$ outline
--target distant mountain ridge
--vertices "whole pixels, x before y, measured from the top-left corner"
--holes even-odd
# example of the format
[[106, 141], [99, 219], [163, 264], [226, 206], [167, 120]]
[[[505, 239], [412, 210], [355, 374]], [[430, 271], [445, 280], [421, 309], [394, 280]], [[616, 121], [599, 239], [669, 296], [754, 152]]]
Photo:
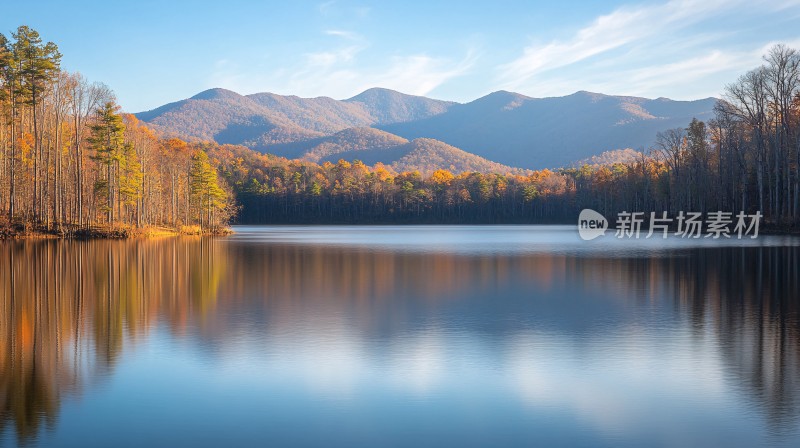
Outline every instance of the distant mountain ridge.
[[[341, 101], [326, 97], [304, 98], [266, 93], [243, 95], [221, 88], [214, 88], [199, 93], [191, 98], [171, 103], [149, 111], [137, 113], [137, 117], [157, 130], [167, 134], [191, 139], [214, 140], [220, 143], [243, 144], [250, 146], [258, 146], [260, 137], [270, 133], [281, 134], [274, 129], [282, 129], [298, 134], [297, 140], [331, 134], [348, 128], [387, 124], [423, 119], [445, 111], [455, 103], [408, 95], [386, 89], [370, 89], [352, 98]], [[267, 138], [262, 144], [272, 143], [272, 139]]]
[[712, 117], [715, 98], [694, 101], [652, 100], [643, 98], [605, 95], [582, 91], [564, 97], [532, 98], [510, 92], [499, 91], [468, 103], [451, 107], [447, 113], [410, 123], [395, 123], [378, 127], [391, 133], [410, 139], [422, 137], [439, 139], [467, 151], [507, 165], [529, 168], [555, 168], [611, 150], [624, 148], [645, 149], [654, 142], [657, 132], [676, 127], [686, 127], [692, 118], [706, 120]]
[[[376, 160], [389, 164], [408, 158], [412, 151], [406, 153], [396, 148], [419, 141], [416, 146], [427, 148], [425, 160], [438, 160], [446, 166], [461, 167], [476, 166], [478, 170], [525, 168], [529, 169], [556, 168], [612, 150], [623, 148], [643, 149], [651, 145], [658, 131], [676, 127], [685, 127], [693, 117], [703, 120], [710, 118], [716, 100], [712, 98], [694, 101], [675, 101], [664, 98], [652, 99], [623, 96], [612, 96], [582, 91], [565, 97], [535, 98], [512, 92], [498, 91], [464, 104], [410, 95], [382, 88], [369, 89], [349, 99], [337, 100], [328, 97], [304, 98], [266, 93], [243, 95], [224, 89], [208, 89], [190, 98], [135, 115], [161, 134], [192, 140], [204, 140], [244, 145], [256, 150], [286, 157], [316, 161], [359, 156], [363, 161]], [[485, 162], [468, 163], [464, 154], [475, 156]]]

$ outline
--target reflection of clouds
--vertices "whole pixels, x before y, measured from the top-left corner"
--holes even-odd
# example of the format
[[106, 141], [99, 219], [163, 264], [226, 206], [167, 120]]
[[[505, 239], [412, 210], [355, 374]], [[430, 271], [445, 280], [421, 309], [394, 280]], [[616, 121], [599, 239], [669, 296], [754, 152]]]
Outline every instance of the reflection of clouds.
[[[698, 409], [705, 408], [712, 413], [723, 411], [728, 403], [725, 395], [727, 387], [720, 360], [714, 353], [712, 345], [705, 343], [694, 345], [674, 341], [685, 337], [686, 328], [679, 329], [672, 334], [662, 334], [657, 338], [652, 334], [641, 334], [640, 330], [634, 327], [608, 333], [599, 333], [579, 343], [562, 334], [525, 332], [510, 338], [507, 346], [505, 366], [509, 384], [523, 402], [531, 408], [567, 410], [598, 430], [608, 434], [633, 433], [646, 430], [659, 432], [674, 425], [685, 425], [685, 415], [673, 411], [688, 404]], [[662, 339], [673, 339], [673, 343], [660, 343]], [[671, 435], [666, 431], [662, 435], [666, 437]]]
[[243, 382], [257, 388], [282, 384], [336, 399], [354, 399], [363, 394], [366, 389], [386, 387], [403, 394], [424, 395], [434, 390], [448, 374], [446, 359], [448, 342], [436, 330], [428, 330], [395, 338], [385, 346], [371, 347], [369, 339], [339, 314], [309, 319], [299, 318], [290, 326], [273, 325], [261, 338], [235, 337], [230, 339], [220, 354], [219, 362], [220, 376], [227, 383]]
[[[373, 370], [367, 350], [367, 344], [340, 313], [324, 316], [311, 314], [296, 316], [291, 325], [282, 325], [278, 322], [257, 333], [251, 328], [242, 328], [243, 337], [229, 339], [220, 357], [221, 379], [228, 383], [240, 382], [258, 388], [283, 384], [321, 394], [328, 398], [347, 399], [357, 395], [359, 388], [369, 377], [369, 372]], [[254, 333], [258, 336], [249, 338]]]
[[371, 341], [368, 335], [348, 324], [341, 315], [300, 321], [294, 330], [277, 328], [266, 333], [263, 340], [243, 338], [225, 349], [218, 377], [229, 383], [247, 384], [257, 390], [279, 387], [327, 399], [364, 400], [377, 390], [426, 399], [458, 392], [468, 401], [477, 387], [496, 389], [507, 395], [497, 400], [516, 400], [535, 412], [567, 411], [599, 431], [610, 434], [661, 431], [661, 427], [686, 424], [684, 415], [674, 413], [675, 409], [690, 405], [712, 413], [722, 411], [729, 403], [726, 394], [729, 389], [722, 374], [721, 360], [713, 353], [713, 344], [701, 343], [687, 353], [686, 328], [677, 331], [672, 343], [661, 344], [653, 335], [640, 334], [641, 329], [625, 328], [616, 332], [599, 333], [587, 341], [555, 332], [523, 332], [509, 336], [498, 351], [488, 346], [486, 340], [459, 332], [449, 332], [434, 328], [398, 335], [384, 345]]
[[445, 340], [440, 332], [435, 330], [425, 330], [416, 334], [409, 334], [396, 338], [389, 349], [388, 377], [391, 384], [399, 389], [420, 395], [430, 394], [443, 381], [453, 373], [447, 371], [448, 366], [446, 345], [449, 341]]
[[625, 396], [630, 394], [630, 390], [620, 391], [612, 376], [598, 376], [596, 372], [603, 372], [595, 366], [589, 367], [584, 359], [575, 351], [577, 347], [572, 347], [557, 336], [539, 333], [533, 334], [518, 335], [508, 343], [506, 366], [509, 384], [518, 394], [519, 398], [528, 406], [540, 409], [570, 410], [601, 430], [614, 431], [622, 429], [636, 412], [634, 408], [636, 403], [632, 403]]
[[[311, 324], [318, 324], [311, 333], [297, 334], [289, 336], [290, 340], [276, 341], [277, 356], [287, 356], [295, 369], [294, 375], [305, 380], [307, 385], [317, 391], [334, 396], [351, 397], [357, 392], [370, 368], [368, 362], [369, 357], [366, 353], [366, 344], [344, 320], [336, 319], [328, 319], [322, 322], [316, 320]], [[285, 345], [288, 350], [280, 347]]]

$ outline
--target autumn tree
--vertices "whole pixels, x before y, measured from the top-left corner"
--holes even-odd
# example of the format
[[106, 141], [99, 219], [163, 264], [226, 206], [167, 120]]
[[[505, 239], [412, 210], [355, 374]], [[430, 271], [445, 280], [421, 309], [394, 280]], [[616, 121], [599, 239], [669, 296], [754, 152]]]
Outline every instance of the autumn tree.
[[198, 150], [193, 154], [191, 168], [189, 174], [191, 194], [194, 203], [197, 208], [200, 226], [209, 227], [216, 225], [215, 218], [219, 218], [216, 214], [225, 209], [227, 196], [225, 191], [220, 187], [216, 169], [210, 164], [208, 156], [205, 152]]

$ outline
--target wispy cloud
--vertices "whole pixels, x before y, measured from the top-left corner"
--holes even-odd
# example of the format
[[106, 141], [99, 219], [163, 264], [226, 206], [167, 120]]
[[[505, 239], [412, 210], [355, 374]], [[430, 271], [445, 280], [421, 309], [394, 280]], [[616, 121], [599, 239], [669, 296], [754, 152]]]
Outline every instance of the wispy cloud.
[[663, 4], [633, 7], [627, 6], [620, 8], [609, 14], [599, 17], [590, 25], [581, 29], [569, 40], [555, 41], [542, 45], [536, 44], [526, 47], [520, 57], [500, 67], [500, 79], [507, 88], [516, 88], [537, 74], [576, 63], [586, 59], [662, 33], [668, 29], [683, 28], [696, 23], [723, 8], [730, 7], [731, 1], [687, 0], [673, 0]]
[[371, 87], [382, 87], [417, 95], [426, 95], [447, 81], [468, 73], [479, 59], [479, 53], [471, 48], [460, 58], [443, 57], [420, 53], [379, 58], [363, 53], [371, 47], [368, 41], [355, 32], [331, 29], [322, 33], [337, 38], [327, 48], [303, 54], [297, 62], [264, 71], [257, 62], [245, 66], [226, 60], [218, 60], [207, 83], [209, 87], [223, 87], [242, 93], [250, 93], [266, 91], [304, 96], [331, 96], [337, 98], [347, 98]]
[[311, 53], [306, 54], [306, 66], [308, 70], [317, 70], [321, 69], [326, 70], [339, 64], [343, 64], [353, 61], [357, 54], [365, 48], [362, 46], [355, 45], [334, 50]]
[[394, 58], [391, 67], [383, 73], [379, 73], [370, 79], [367, 84], [363, 84], [361, 90], [377, 86], [389, 88], [403, 92], [418, 95], [426, 95], [447, 81], [465, 74], [474, 66], [478, 58], [477, 51], [471, 50], [460, 60], [454, 61], [447, 59], [435, 58], [424, 55], [417, 55]]
[[392, 57], [388, 65], [371, 66], [367, 68], [356, 67], [355, 60], [356, 56], [355, 47], [350, 47], [342, 51], [315, 53], [308, 56], [305, 66], [297, 70], [289, 77], [289, 81], [284, 88], [290, 92], [297, 92], [301, 95], [312, 96], [324, 94], [342, 98], [351, 96], [368, 88], [377, 86], [417, 95], [426, 95], [447, 81], [464, 74], [473, 66], [477, 58], [474, 52], [470, 52], [460, 60], [434, 57], [423, 54]]
[[662, 87], [668, 85], [678, 78], [683, 82], [690, 82], [711, 74], [732, 70], [746, 70], [752, 67], [753, 60], [759, 57], [750, 52], [740, 53], [723, 52], [714, 50], [706, 54], [674, 62], [635, 69], [623, 74], [626, 80], [634, 90], [641, 90]]
[[[535, 94], [562, 94], [581, 89], [591, 89], [591, 85], [619, 93], [638, 94], [664, 86], [692, 82], [712, 74], [732, 70], [744, 70], [758, 60], [754, 53], [761, 50], [761, 45], [756, 43], [752, 48], [735, 49], [716, 47], [725, 34], [719, 27], [720, 20], [735, 14], [743, 18], [744, 12], [755, 9], [765, 14], [795, 8], [800, 4], [798, 0], [771, 1], [757, 0], [672, 0], [656, 4], [627, 5], [599, 17], [567, 38], [541, 43], [533, 43], [522, 49], [521, 55], [497, 68], [495, 79], [495, 87]], [[702, 30], [713, 21], [714, 32]], [[609, 79], [601, 69], [613, 74], [615, 79]], [[568, 82], [573, 77], [576, 84]]]
[[[287, 43], [286, 48], [274, 48], [271, 55], [238, 60], [232, 55], [218, 61], [207, 79], [208, 87], [225, 87], [243, 93], [266, 91], [304, 96], [327, 96], [345, 98], [371, 87], [383, 87], [419, 95], [440, 94], [449, 99], [469, 100], [493, 90], [506, 89], [533, 96], [556, 96], [584, 90], [615, 94], [684, 99], [719, 95], [725, 83], [733, 81], [743, 72], [761, 63], [761, 57], [771, 45], [780, 41], [800, 48], [800, 34], [790, 26], [800, 17], [800, 0], [634, 0], [628, 4], [581, 24], [560, 23], [559, 32], [567, 31], [557, 38], [548, 37], [528, 44], [509, 54], [502, 50], [482, 53], [477, 50], [491, 45], [491, 33], [476, 38], [459, 34], [462, 30], [447, 31], [449, 38], [446, 44], [432, 46], [429, 36], [425, 39], [386, 37], [364, 22], [383, 20], [380, 10], [364, 21], [370, 10], [357, 11], [355, 6], [342, 1], [327, 1], [315, 4], [324, 24], [317, 32]], [[360, 33], [372, 29], [369, 36]]]
[[698, 82], [709, 76], [721, 73], [742, 73], [757, 65], [763, 52], [758, 51], [726, 52], [711, 50], [702, 54], [668, 62], [648, 65], [642, 67], [626, 68], [603, 74], [599, 74], [586, 82], [583, 74], [573, 77], [561, 77], [558, 81], [548, 80], [546, 87], [540, 91], [545, 95], [557, 95], [574, 90], [574, 86], [583, 82], [586, 90], [608, 93], [642, 96], [667, 95], [661, 93], [677, 83], [683, 84], [682, 90], [687, 98], [717, 95], [723, 86], [717, 84], [715, 92], [705, 92], [705, 86]]
[[327, 35], [339, 37], [346, 39], [353, 40], [357, 40], [359, 37], [357, 33], [350, 31], [334, 29], [330, 29], [325, 31], [326, 36]]

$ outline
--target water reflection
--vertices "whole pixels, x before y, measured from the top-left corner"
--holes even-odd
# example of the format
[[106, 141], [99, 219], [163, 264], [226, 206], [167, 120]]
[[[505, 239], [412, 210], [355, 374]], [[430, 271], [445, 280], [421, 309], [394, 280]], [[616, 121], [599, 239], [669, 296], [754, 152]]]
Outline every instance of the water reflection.
[[217, 286], [224, 266], [211, 261], [212, 254], [211, 241], [198, 239], [131, 242], [103, 241], [84, 242], [64, 241], [33, 241], [0, 243], [0, 331], [4, 336], [0, 343], [0, 430], [11, 424], [22, 442], [35, 436], [43, 426], [55, 426], [61, 397], [77, 393], [113, 373], [114, 364], [124, 346], [123, 341], [134, 345], [158, 319], [167, 319], [174, 331], [179, 333], [189, 319], [213, 309], [218, 296]]
[[[451, 415], [419, 434], [459, 432], [454, 440], [468, 444], [495, 441], [500, 427], [510, 443], [581, 428], [572, 441], [602, 445], [676, 442], [675, 425], [687, 430], [684, 443], [796, 444], [800, 419], [799, 248], [770, 245], [763, 247], [688, 248], [607, 258], [596, 252], [468, 253], [457, 251], [400, 251], [341, 244], [258, 242], [248, 236], [237, 240], [192, 238], [136, 241], [25, 241], [0, 243], [0, 432], [7, 441], [68, 443], [59, 415], [66, 399], [80, 404], [125, 369], [147, 366], [168, 378], [170, 361], [198, 349], [205, 368], [188, 388], [213, 397], [214, 388], [230, 387], [243, 391], [242, 404], [284, 392], [284, 400], [319, 404], [320, 396], [379, 411], [343, 425], [374, 426], [375, 437], [425, 425], [410, 413], [403, 422], [379, 420], [380, 410], [396, 412], [398, 400], [425, 417], [435, 403]], [[151, 347], [166, 340], [186, 341], [169, 352], [121, 361], [138, 346]], [[349, 413], [341, 404], [328, 411], [299, 406], [308, 417]], [[358, 439], [342, 437], [338, 443], [375, 442], [363, 427]], [[129, 378], [127, 386], [137, 390], [160, 389]], [[479, 421], [487, 433], [472, 434], [468, 421]], [[192, 402], [174, 405], [178, 411], [191, 412]], [[566, 416], [553, 426], [553, 413]]]

